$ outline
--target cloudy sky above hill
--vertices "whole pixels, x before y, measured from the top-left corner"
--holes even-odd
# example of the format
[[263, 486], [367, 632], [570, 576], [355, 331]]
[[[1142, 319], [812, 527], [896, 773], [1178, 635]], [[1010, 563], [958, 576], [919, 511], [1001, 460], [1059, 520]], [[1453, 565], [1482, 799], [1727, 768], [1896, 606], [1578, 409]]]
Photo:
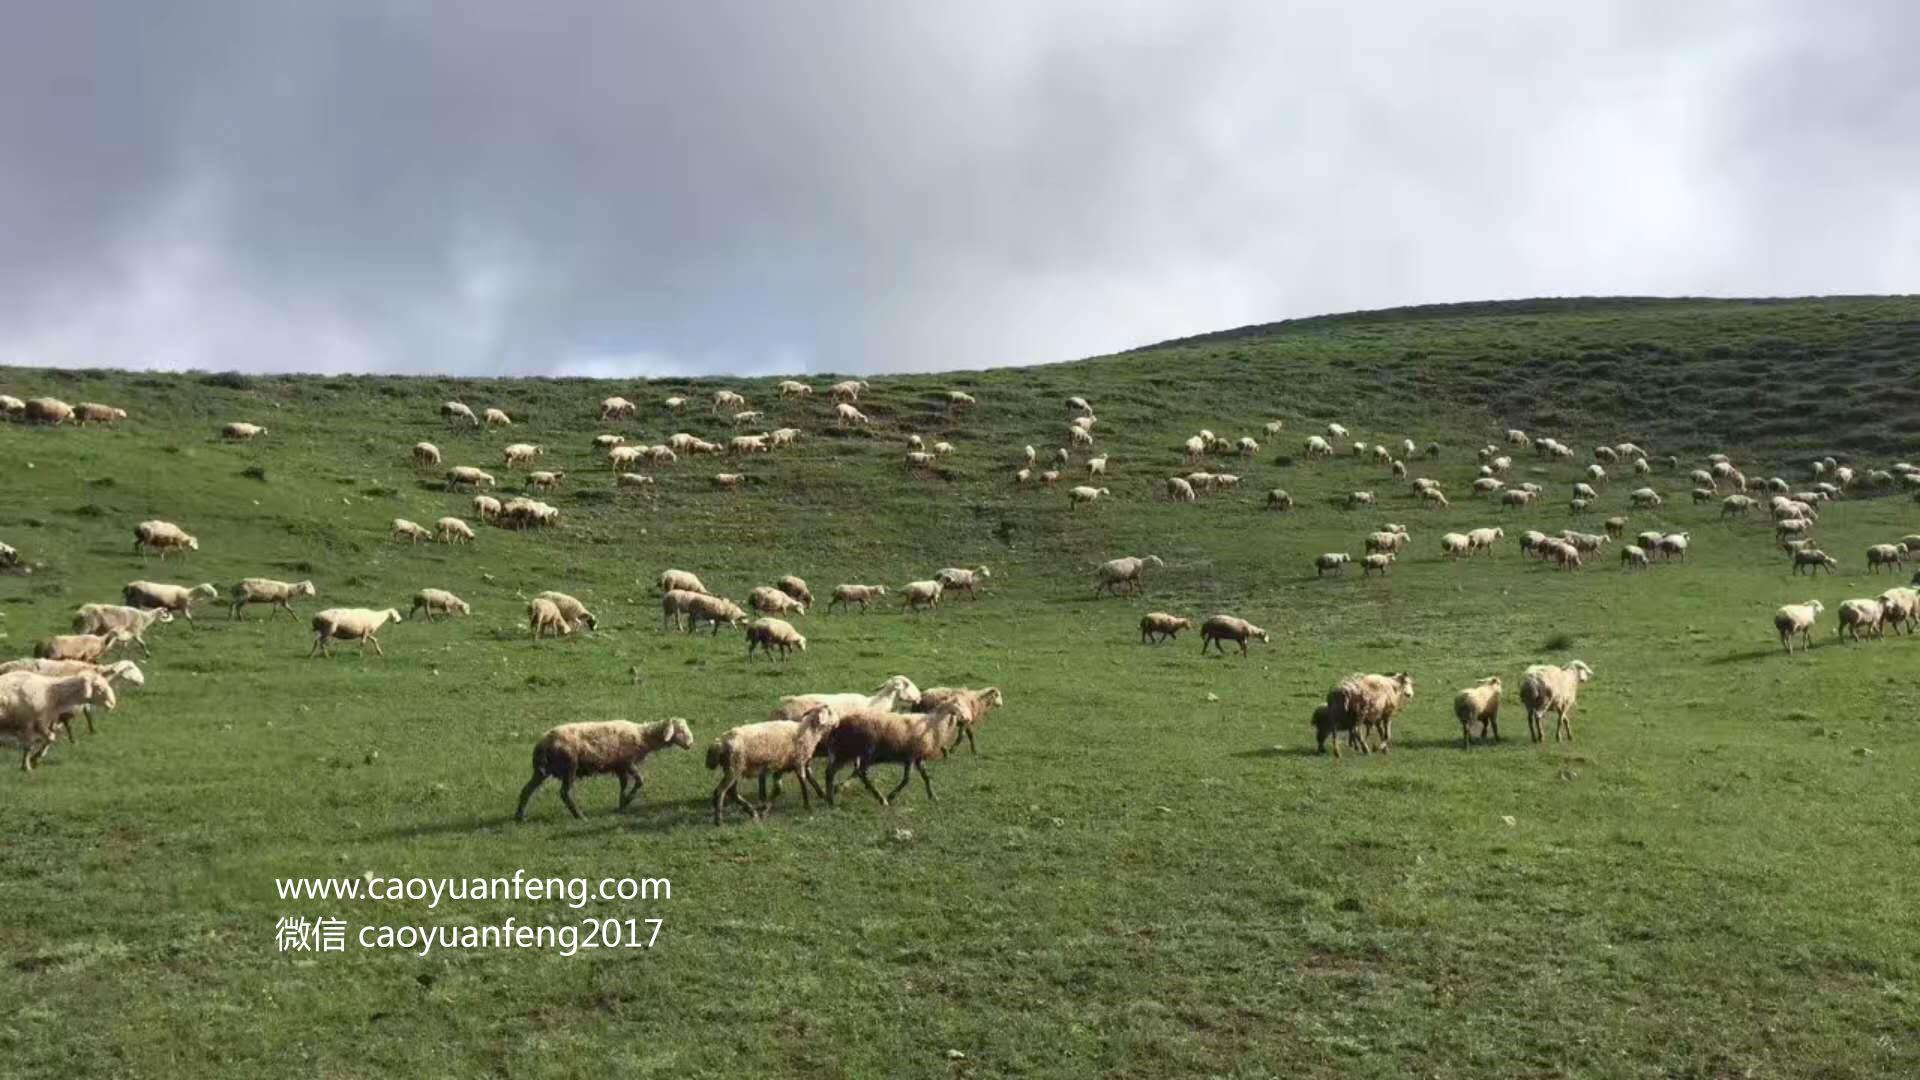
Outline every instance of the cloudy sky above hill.
[[1602, 3], [967, 0], [460, 3], [455, 0], [15, 0], [0, 18], [0, 363], [207, 369], [631, 375], [920, 370], [1061, 360], [1249, 322], [1407, 303], [1572, 294], [1781, 294], [1920, 291], [1920, 3]]

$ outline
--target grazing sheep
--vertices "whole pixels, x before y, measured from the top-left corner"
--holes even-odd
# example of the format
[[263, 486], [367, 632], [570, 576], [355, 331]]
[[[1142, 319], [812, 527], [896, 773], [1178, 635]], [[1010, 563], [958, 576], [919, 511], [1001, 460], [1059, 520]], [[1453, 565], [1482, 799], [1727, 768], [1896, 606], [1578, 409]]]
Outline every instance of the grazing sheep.
[[610, 470], [616, 471], [633, 468], [640, 462], [642, 458], [648, 456], [649, 447], [641, 446], [618, 445], [611, 448], [606, 452]]
[[1422, 488], [1416, 493], [1416, 497], [1423, 501], [1435, 503], [1442, 508], [1450, 508], [1450, 503], [1441, 490], [1436, 486]]
[[1607, 519], [1603, 524], [1606, 534], [1616, 540], [1623, 538], [1625, 528], [1630, 520], [1625, 516], [1615, 516]]
[[1073, 396], [1066, 399], [1066, 405], [1068, 409], [1086, 415], [1092, 415], [1093, 411], [1086, 399], [1078, 396]]
[[1192, 628], [1191, 620], [1162, 612], [1150, 612], [1142, 617], [1140, 624], [1142, 642], [1152, 644], [1163, 640], [1177, 638], [1178, 631]]
[[1164, 567], [1164, 563], [1158, 556], [1150, 555], [1142, 557], [1123, 557], [1107, 561], [1097, 568], [1096, 575], [1099, 579], [1096, 588], [1096, 597], [1109, 590], [1117, 596], [1119, 584], [1127, 584], [1130, 592], [1137, 592], [1140, 585], [1140, 577], [1148, 566]]
[[1907, 550], [1900, 544], [1877, 544], [1869, 547], [1866, 552], [1866, 560], [1870, 574], [1876, 573], [1881, 566], [1887, 566], [1890, 571], [1906, 562]]
[[1503, 507], [1524, 507], [1538, 504], [1538, 493], [1522, 489], [1503, 491], [1501, 498]]
[[1294, 501], [1289, 492], [1283, 489], [1273, 489], [1267, 492], [1265, 507], [1269, 510], [1276, 510], [1285, 511], [1293, 509]]
[[1739, 494], [1732, 494], [1722, 500], [1722, 517], [1737, 516], [1744, 517], [1756, 504], [1754, 499], [1748, 496]]
[[661, 574], [657, 582], [657, 587], [662, 593], [673, 590], [679, 590], [703, 594], [712, 594], [694, 573], [675, 569], [668, 569]]
[[[923, 763], [934, 756], [946, 754], [964, 728], [965, 714], [960, 706], [947, 704], [926, 712], [904, 713], [857, 710], [842, 716], [823, 741], [828, 763], [825, 795], [830, 805], [834, 803], [836, 791], [835, 776], [841, 766], [852, 761], [856, 777], [884, 805], [889, 805], [908, 784], [916, 769], [923, 780], [929, 799], [937, 801]], [[867, 771], [870, 766], [877, 763], [903, 764], [902, 780], [890, 793], [883, 795], [873, 785]]]
[[181, 615], [191, 622], [191, 606], [199, 599], [213, 599], [219, 596], [218, 590], [209, 583], [202, 583], [191, 587], [134, 580], [123, 587], [123, 599], [126, 606], [143, 609], [164, 608]]
[[1077, 486], [1069, 490], [1070, 507], [1092, 506], [1099, 500], [1110, 495], [1110, 489], [1105, 487]]
[[163, 561], [169, 551], [184, 550], [198, 552], [198, 539], [171, 522], [156, 519], [139, 523], [135, 529], [134, 550], [143, 555], [149, 551], [157, 551]]
[[[950, 442], [940, 441], [933, 444], [932, 451], [936, 456], [947, 456], [953, 454], [954, 446]], [[1096, 459], [1100, 463], [1101, 471], [1104, 471], [1106, 456]]]
[[1580, 550], [1566, 541], [1555, 538], [1549, 538], [1535, 545], [1542, 551], [1545, 558], [1561, 570], [1578, 570], [1584, 565]]
[[946, 399], [949, 413], [974, 408], [977, 404], [976, 398], [964, 392], [951, 390], [946, 392]]
[[1346, 566], [1352, 561], [1350, 554], [1344, 553], [1323, 553], [1315, 558], [1316, 576], [1322, 576], [1328, 573], [1343, 574]]
[[468, 616], [472, 613], [468, 603], [449, 591], [436, 588], [424, 588], [415, 593], [412, 607], [407, 614], [409, 618], [424, 612], [428, 622], [435, 622], [435, 614]]
[[439, 450], [434, 444], [427, 442], [419, 442], [413, 445], [411, 453], [412, 458], [417, 464], [438, 466], [441, 462], [441, 454]]
[[232, 422], [224, 425], [222, 429], [222, 437], [229, 441], [249, 441], [257, 437], [268, 433], [268, 428], [247, 422]]
[[571, 633], [573, 628], [562, 613], [559, 605], [550, 600], [542, 598], [535, 598], [529, 602], [527, 610], [529, 627], [534, 641], [538, 642], [543, 636], [564, 636]]
[[650, 488], [654, 486], [655, 482], [651, 476], [629, 472], [623, 472], [616, 475], [616, 487], [643, 487]]
[[837, 726], [838, 717], [829, 705], [812, 706], [796, 720], [772, 720], [736, 726], [723, 733], [706, 751], [706, 768], [721, 770], [721, 779], [711, 798], [714, 824], [720, 825], [723, 805], [728, 798], [744, 808], [755, 821], [762, 817], [766, 809], [747, 802], [737, 791], [740, 779], [752, 778], [776, 777], [790, 771], [800, 775], [803, 803], [810, 807], [809, 789], [820, 790], [810, 772], [810, 762], [820, 741]]
[[1792, 572], [1797, 575], [1805, 567], [1810, 575], [1817, 576], [1818, 570], [1824, 567], [1831, 576], [1838, 567], [1838, 561], [1826, 553], [1817, 549], [1803, 549], [1794, 552], [1792, 558]]
[[757, 424], [764, 419], [764, 412], [757, 410], [748, 410], [734, 413], [730, 418], [730, 424], [735, 427], [747, 424]]
[[1202, 652], [1204, 656], [1209, 643], [1224, 656], [1224, 646], [1220, 643], [1225, 640], [1233, 640], [1238, 644], [1242, 655], [1246, 656], [1249, 639], [1257, 639], [1263, 643], [1270, 643], [1269, 632], [1243, 619], [1223, 614], [1218, 614], [1205, 620], [1201, 628], [1201, 634], [1203, 641]]
[[488, 407], [483, 414], [484, 423], [488, 426], [511, 426], [513, 422], [509, 414], [498, 408]]
[[637, 405], [624, 397], [614, 396], [604, 399], [601, 403], [601, 410], [600, 417], [602, 421], [623, 417], [631, 417], [637, 410]]
[[800, 429], [788, 427], [773, 430], [769, 436], [771, 447], [775, 448], [796, 446], [805, 433]]
[[1096, 457], [1089, 458], [1087, 463], [1088, 467], [1089, 477], [1106, 475], [1109, 456], [1104, 454]]
[[452, 421], [464, 420], [474, 426], [479, 426], [479, 419], [466, 404], [456, 401], [444, 402], [440, 407], [440, 413], [445, 420]]
[[22, 419], [25, 413], [26, 404], [22, 399], [4, 394], [0, 394], [0, 417], [10, 421]]
[[473, 542], [475, 534], [471, 527], [462, 519], [452, 516], [445, 516], [436, 520], [436, 536], [443, 543]]
[[1304, 451], [1307, 456], [1320, 456], [1331, 457], [1334, 453], [1333, 447], [1328, 440], [1318, 435], [1314, 435], [1307, 438], [1304, 442]]
[[412, 544], [417, 544], [424, 541], [431, 542], [434, 538], [433, 533], [417, 523], [403, 518], [395, 518], [392, 522], [390, 533], [390, 538], [397, 539], [406, 539]]
[[520, 443], [507, 445], [503, 450], [503, 461], [505, 466], [510, 469], [516, 466], [523, 466], [532, 462], [535, 457], [544, 454], [544, 448], [536, 444]]
[[64, 716], [97, 704], [111, 711], [117, 706], [117, 699], [109, 680], [101, 674], [90, 672], [64, 677], [53, 677], [22, 671], [0, 676], [0, 735], [22, 746], [22, 770], [29, 773], [44, 755], [54, 739], [53, 728]]
[[1082, 427], [1075, 426], [1069, 429], [1069, 444], [1073, 447], [1091, 447], [1094, 442], [1094, 437], [1091, 432]]
[[655, 750], [676, 747], [688, 749], [694, 742], [687, 720], [676, 717], [643, 725], [627, 721], [610, 721], [571, 723], [552, 728], [535, 744], [532, 757], [532, 776], [520, 794], [515, 815], [516, 821], [524, 821], [528, 802], [549, 777], [561, 781], [561, 798], [574, 819], [584, 818], [571, 795], [577, 778], [609, 773], [618, 775], [620, 788], [617, 812], [622, 811], [641, 794], [643, 781], [638, 769]]
[[765, 586], [759, 586], [752, 589], [749, 596], [749, 608], [766, 614], [806, 613], [806, 604], [778, 588]]
[[1637, 545], [1626, 545], [1621, 549], [1620, 560], [1623, 570], [1636, 568], [1645, 569], [1649, 567], [1649, 558], [1646, 550]]
[[1046, 470], [1041, 475], [1041, 480], [1044, 485], [1050, 488], [1056, 485], [1061, 476], [1060, 470]]
[[98, 422], [110, 424], [127, 418], [127, 412], [123, 409], [92, 402], [81, 402], [74, 406], [76, 423]]
[[1390, 572], [1391, 567], [1395, 561], [1395, 555], [1391, 553], [1377, 553], [1365, 555], [1362, 561], [1363, 569], [1363, 577], [1370, 573], [1377, 572], [1383, 576]]
[[1476, 685], [1460, 690], [1454, 699], [1454, 713], [1461, 725], [1463, 744], [1471, 745], [1473, 738], [1471, 726], [1477, 722], [1480, 727], [1479, 736], [1486, 741], [1499, 741], [1497, 718], [1502, 696], [1502, 683], [1498, 676], [1490, 676], [1479, 681]]
[[1650, 488], [1643, 487], [1630, 493], [1629, 497], [1632, 504], [1636, 507], [1648, 508], [1662, 506], [1664, 499], [1657, 492]]
[[140, 645], [144, 655], [151, 655], [143, 634], [156, 623], [164, 624], [172, 621], [173, 611], [163, 606], [144, 608], [90, 603], [80, 606], [73, 615], [71, 629], [77, 633], [101, 634], [114, 630], [124, 631], [133, 643]]
[[710, 480], [713, 487], [723, 490], [737, 490], [746, 479], [744, 474], [723, 473], [712, 476]]
[[1504, 481], [1490, 477], [1482, 477], [1475, 480], [1472, 485], [1472, 489], [1475, 496], [1488, 495], [1502, 490], [1505, 486]]
[[1545, 740], [1540, 718], [1549, 712], [1557, 714], [1556, 743], [1564, 736], [1570, 742], [1573, 738], [1571, 715], [1576, 703], [1578, 686], [1594, 677], [1592, 669], [1582, 661], [1575, 660], [1565, 666], [1533, 665], [1524, 671], [1521, 692], [1522, 700], [1527, 709], [1530, 738], [1536, 743]]
[[774, 648], [778, 647], [782, 659], [786, 659], [791, 649], [806, 652], [806, 638], [789, 623], [777, 618], [765, 617], [751, 621], [746, 628], [747, 655], [751, 657], [757, 646], [770, 657]]
[[687, 399], [682, 396], [670, 396], [662, 400], [662, 406], [667, 410], [671, 412], [677, 412], [683, 409], [687, 403]]
[[775, 587], [788, 596], [808, 606], [813, 605], [813, 596], [805, 581], [795, 575], [785, 575], [775, 583]]
[[778, 385], [778, 396], [782, 398], [797, 396], [811, 396], [813, 392], [812, 386], [796, 380], [782, 380]]
[[843, 605], [859, 604], [864, 615], [870, 602], [887, 595], [887, 588], [882, 585], [841, 584], [836, 586], [826, 610], [830, 613], [835, 605]]
[[942, 584], [936, 580], [911, 581], [901, 589], [904, 609], [908, 611], [916, 610], [922, 606], [931, 607], [938, 606], [943, 588]]
[[1284, 421], [1279, 419], [1274, 419], [1266, 422], [1264, 426], [1265, 433], [1271, 435], [1279, 435], [1284, 429]]
[[482, 486], [491, 488], [496, 485], [495, 477], [473, 466], [457, 466], [446, 472], [446, 485], [449, 490], [465, 487]]
[[932, 454], [920, 451], [910, 451], [905, 456], [905, 463], [908, 469], [930, 469], [935, 461]]
[[[1406, 672], [1389, 675], [1354, 673], [1330, 690], [1327, 696], [1325, 717], [1316, 712], [1316, 730], [1326, 733], [1321, 738], [1322, 750], [1326, 736], [1341, 731], [1349, 733], [1349, 743], [1356, 743], [1363, 752], [1374, 750], [1390, 752], [1392, 718], [1415, 696], [1413, 679]], [[1369, 745], [1368, 732], [1377, 734], [1377, 745]], [[1340, 756], [1337, 740], [1334, 745], [1335, 757]]]
[[1841, 641], [1851, 640], [1858, 642], [1863, 631], [1873, 638], [1882, 636], [1884, 609], [1878, 598], [1864, 599], [1849, 599], [1842, 602], [1837, 612], [1837, 635]]
[[282, 609], [291, 615], [297, 615], [290, 605], [291, 599], [316, 596], [316, 591], [310, 579], [291, 583], [267, 578], [249, 577], [238, 582], [229, 589], [230, 607], [230, 620], [241, 616], [245, 606], [260, 603], [271, 604], [270, 618]]
[[99, 634], [72, 634], [51, 636], [35, 643], [33, 654], [36, 659], [49, 660], [68, 660], [92, 663], [99, 661], [107, 652], [131, 639], [131, 635], [122, 630], [109, 630]]
[[1188, 480], [1178, 477], [1169, 477], [1166, 482], [1167, 495], [1170, 500], [1178, 502], [1196, 502], [1197, 496], [1194, 488]]
[[1403, 531], [1388, 530], [1371, 533], [1365, 538], [1365, 550], [1369, 553], [1381, 552], [1394, 553], [1405, 549], [1410, 543], [1410, 535]]
[[527, 487], [532, 490], [551, 490], [562, 483], [566, 475], [564, 471], [546, 471], [542, 470], [528, 473]]
[[843, 402], [835, 406], [836, 422], [842, 428], [852, 425], [865, 425], [869, 423], [868, 418], [859, 410], [852, 405]]
[[721, 597], [688, 593], [669, 593], [663, 600], [663, 609], [668, 598], [676, 598], [683, 607], [688, 618], [686, 632], [692, 634], [702, 622], [708, 623], [712, 634], [716, 637], [722, 625], [730, 627], [742, 626], [749, 621], [746, 612], [731, 601]]
[[597, 629], [597, 619], [580, 601], [570, 595], [555, 591], [542, 591], [536, 598], [552, 602], [560, 611], [571, 630], [578, 630], [583, 626], [588, 629]]
[[1345, 496], [1345, 508], [1352, 509], [1362, 506], [1370, 506], [1375, 505], [1375, 495], [1369, 491], [1352, 491]]
[[830, 387], [830, 395], [836, 402], [857, 400], [861, 391], [869, 388], [868, 382], [864, 380], [845, 380]]
[[1471, 530], [1467, 535], [1469, 553], [1485, 552], [1491, 555], [1495, 544], [1505, 538], [1504, 527], [1483, 527]]
[[377, 632], [388, 623], [402, 621], [404, 617], [395, 609], [380, 610], [347, 608], [334, 608], [321, 611], [311, 619], [311, 626], [315, 633], [315, 641], [308, 658], [317, 654], [331, 657], [332, 653], [328, 644], [331, 640], [359, 640], [363, 655], [367, 645], [371, 643], [377, 655], [384, 656], [384, 652], [377, 640]]

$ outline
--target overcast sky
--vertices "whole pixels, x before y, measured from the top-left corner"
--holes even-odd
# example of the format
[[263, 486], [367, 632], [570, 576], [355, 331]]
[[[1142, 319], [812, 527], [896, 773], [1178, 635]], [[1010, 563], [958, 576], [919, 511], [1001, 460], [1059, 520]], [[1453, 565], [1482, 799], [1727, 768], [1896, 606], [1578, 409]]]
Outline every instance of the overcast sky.
[[349, 0], [12, 0], [0, 5], [0, 363], [208, 369], [632, 375], [922, 370], [1062, 360], [1255, 321], [1408, 303], [1568, 294], [1781, 294], [1920, 291], [1920, 2], [1883, 2], [1405, 3], [705, 0], [696, 3]]

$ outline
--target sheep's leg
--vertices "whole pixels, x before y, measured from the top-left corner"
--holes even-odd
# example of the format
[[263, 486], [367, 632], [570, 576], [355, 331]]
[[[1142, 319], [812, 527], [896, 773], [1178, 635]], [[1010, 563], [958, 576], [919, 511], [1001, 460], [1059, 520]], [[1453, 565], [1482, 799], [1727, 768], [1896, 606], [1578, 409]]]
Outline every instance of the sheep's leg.
[[[969, 745], [971, 753], [977, 754], [977, 750], [971, 725], [966, 725], [961, 727], [961, 732], [965, 737]], [[956, 747], [959, 740], [957, 736], [955, 742]]]
[[913, 764], [914, 769], [918, 771], [923, 781], [928, 797], [930, 801], [938, 801], [931, 786], [930, 777], [924, 767], [924, 762], [916, 760]]
[[560, 776], [561, 784], [561, 798], [575, 819], [583, 819], [583, 815], [578, 808], [572, 796], [572, 791], [577, 775], [577, 769], [570, 768]]
[[1486, 738], [1489, 729], [1491, 729], [1491, 739], [1496, 742], [1500, 740], [1497, 718], [1497, 714], [1488, 715], [1482, 726], [1482, 737]]
[[901, 791], [910, 784], [913, 772], [913, 761], [903, 762], [903, 772], [901, 780], [892, 790], [883, 802], [890, 803], [893, 798], [897, 798]]
[[545, 772], [536, 769], [531, 779], [523, 788], [520, 795], [515, 815], [516, 821], [524, 821], [525, 810], [532, 797], [542, 785], [546, 777]]
[[841, 759], [829, 755], [826, 779], [826, 788], [824, 794], [825, 799], [830, 807], [837, 805], [836, 798], [837, 786], [835, 780], [835, 775], [841, 763]]
[[1562, 730], [1567, 741], [1573, 741], [1573, 731], [1570, 716], [1572, 706], [1560, 710], [1558, 722], [1556, 728], [1556, 742], [1560, 741]]
[[731, 775], [723, 774], [722, 779], [715, 789], [712, 798], [713, 821], [716, 826], [721, 825], [723, 804], [727, 790], [733, 782]]
[[[93, 735], [97, 733], [93, 723], [90, 705], [82, 705], [81, 712], [86, 720], [88, 734]], [[71, 739], [70, 722], [68, 725], [68, 734]]]
[[618, 809], [623, 810], [634, 800], [638, 798], [641, 792], [642, 780], [637, 771], [631, 765], [623, 766], [620, 772], [619, 780], [621, 787]]
[[863, 760], [856, 762], [856, 774], [863, 784], [876, 799], [881, 802], [883, 806], [890, 805], [888, 797], [881, 794], [872, 783], [868, 774], [868, 761]]
[[369, 633], [363, 640], [363, 653], [364, 651], [364, 646], [368, 644], [372, 645], [377, 655], [383, 658], [384, 654], [383, 650], [377, 640], [378, 639]]

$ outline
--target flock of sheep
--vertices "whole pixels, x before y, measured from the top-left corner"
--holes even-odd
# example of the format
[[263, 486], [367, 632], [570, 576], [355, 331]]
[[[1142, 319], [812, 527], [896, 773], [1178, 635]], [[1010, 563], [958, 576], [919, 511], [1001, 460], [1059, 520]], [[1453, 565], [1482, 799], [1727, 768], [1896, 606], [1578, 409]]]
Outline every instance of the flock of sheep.
[[[932, 798], [925, 762], [948, 753], [1004, 701], [1000, 689], [920, 688], [897, 675], [873, 692], [783, 696], [765, 721], [730, 728], [711, 744], [705, 761], [721, 775], [711, 799], [716, 824], [729, 801], [760, 817], [787, 774], [798, 774], [804, 803], [812, 791], [833, 803], [838, 773], [847, 767], [884, 804], [920, 775]], [[126, 583], [119, 604], [85, 604], [74, 613], [71, 630], [38, 642], [34, 657], [0, 665], [0, 732], [19, 744], [29, 772], [78, 715], [92, 728], [91, 706], [116, 708], [115, 684], [143, 685], [144, 675], [132, 661], [107, 662], [110, 651], [137, 645], [147, 654], [146, 632], [223, 595], [209, 583], [191, 586], [139, 580]], [[1920, 490], [1920, 468], [1903, 463], [1862, 475], [1830, 458], [1813, 463], [1811, 487], [1797, 491], [1782, 477], [1751, 481], [1723, 454], [1688, 476], [1695, 504], [1718, 502], [1722, 518], [1742, 518], [1764, 506], [1794, 572], [1832, 570], [1838, 562], [1812, 542], [1821, 507], [1857, 484]], [[647, 724], [613, 721], [562, 725], [539, 739], [517, 817], [548, 778], [560, 780], [562, 800], [577, 818], [572, 788], [583, 775], [617, 775], [622, 808], [640, 795], [642, 762], [656, 749], [693, 746], [684, 718]], [[749, 591], [746, 609], [713, 592], [693, 573], [669, 569], [658, 578], [663, 630], [742, 629], [748, 655], [805, 652], [808, 639], [783, 616], [805, 615], [815, 599], [805, 580], [789, 575]], [[1392, 720], [1415, 696], [1411, 675], [1353, 674], [1333, 686], [1311, 720], [1319, 749], [1390, 750]], [[531, 496], [566, 484], [566, 471], [531, 469], [546, 450], [536, 443], [513, 443], [500, 454], [505, 470], [525, 469], [525, 495], [504, 500], [483, 492], [500, 482], [479, 465], [455, 465], [444, 472], [447, 492], [474, 490], [471, 506], [478, 520], [509, 528], [554, 526], [561, 511]], [[1520, 554], [1569, 571], [1617, 540], [1623, 570], [1689, 557], [1691, 533], [1647, 531], [1625, 544], [1628, 514], [1605, 518], [1601, 532], [1523, 530], [1517, 537]], [[805, 432], [790, 426], [713, 442], [682, 432], [657, 445], [634, 445], [613, 432], [593, 438], [617, 487], [653, 489], [655, 478], [631, 470], [703, 455], [745, 457], [800, 445]], [[404, 616], [398, 609], [328, 608], [313, 615], [311, 656], [328, 655], [334, 641], [354, 641], [384, 657], [378, 635], [390, 622], [471, 614], [471, 605], [446, 589], [424, 588]], [[1509, 483], [1516, 451], [1551, 462], [1575, 457], [1566, 444], [1509, 429], [1505, 444], [1481, 446], [1469, 495], [1521, 513], [1542, 503], [1546, 489], [1537, 482]], [[1528, 666], [1519, 683], [1533, 741], [1544, 740], [1543, 718], [1556, 717], [1555, 739], [1570, 738], [1578, 691], [1593, 669], [1578, 661]], [[1838, 606], [1843, 641], [1920, 627], [1920, 591], [1897, 587]], [[1085, 398], [1067, 400], [1066, 442], [1038, 474], [1036, 448], [1026, 445], [1011, 468], [1014, 484], [1056, 486], [1075, 449], [1092, 448], [1097, 419]], [[1612, 466], [1640, 478], [1657, 467], [1639, 446], [1599, 446], [1569, 493], [1568, 510], [1577, 516], [1595, 510]], [[1440, 480], [1407, 476], [1418, 447], [1408, 438], [1398, 448], [1353, 441], [1350, 456], [1405, 482], [1416, 506], [1451, 506]], [[28, 424], [118, 423], [128, 416], [122, 408], [0, 395], [0, 413]], [[597, 627], [597, 617], [573, 596], [548, 590], [527, 601], [527, 625], [535, 642]], [[1453, 706], [1464, 740], [1497, 739], [1503, 681], [1491, 675], [1456, 693]], [[977, 595], [991, 571], [979, 566], [946, 568], [897, 590], [903, 611], [936, 607], [947, 594]], [[249, 577], [226, 590], [230, 619], [259, 603], [294, 614], [292, 601], [317, 596], [313, 583]], [[1388, 574], [1413, 540], [1406, 524], [1386, 523], [1363, 536], [1362, 574]], [[1095, 596], [1137, 593], [1147, 570], [1166, 565], [1157, 555], [1115, 557], [1096, 568]], [[161, 558], [200, 551], [199, 540], [174, 523], [152, 519], [134, 527], [134, 551]], [[1269, 631], [1233, 614], [1216, 614], [1198, 623], [1203, 652], [1270, 641]], [[394, 518], [389, 537], [407, 542], [473, 543], [477, 535], [466, 519], [449, 514], [428, 527]], [[1177, 447], [1188, 466], [1217, 455], [1251, 459], [1262, 451], [1257, 437], [1224, 438], [1203, 430]], [[1492, 555], [1508, 533], [1503, 525], [1441, 535], [1439, 549], [1449, 561]], [[1240, 485], [1234, 473], [1197, 470], [1165, 479], [1167, 498], [1184, 503]], [[1821, 602], [1780, 607], [1773, 623], [1789, 654], [1796, 640], [1809, 645]], [[1108, 498], [1109, 454], [1086, 459], [1088, 484], [1069, 488], [1069, 507], [1092, 506]], [[505, 410], [448, 401], [439, 410], [448, 424], [505, 428], [515, 422]], [[827, 388], [836, 425], [869, 425], [856, 404], [867, 383], [850, 379]], [[1154, 610], [1138, 621], [1142, 643], [1157, 644], [1195, 627], [1193, 619]], [[1920, 550], [1919, 534], [1868, 548], [1868, 571], [1899, 568]], [[712, 413], [739, 429], [764, 420], [738, 392], [722, 390], [712, 396]], [[861, 607], [890, 596], [886, 585], [845, 583], [835, 586], [826, 609]], [[904, 458], [908, 469], [928, 468], [956, 448], [909, 434]], [[1307, 459], [1333, 458], [1348, 429], [1332, 423], [1302, 443]], [[883, 762], [903, 766], [901, 781], [886, 795], [873, 786], [867, 769]], [[1338, 575], [1355, 561], [1349, 552], [1324, 552], [1314, 558], [1315, 576]], [[222, 439], [247, 442], [268, 434], [264, 426], [236, 421], [222, 426]], [[441, 449], [423, 440], [406, 452], [420, 468], [441, 468]], [[612, 396], [598, 406], [602, 422], [632, 417], [637, 405]], [[1373, 490], [1353, 490], [1333, 500], [1345, 511], [1377, 506]], [[952, 390], [943, 395], [949, 417], [978, 406], [972, 395]], [[1649, 486], [1627, 493], [1631, 508], [1657, 507], [1665, 498]], [[1296, 508], [1290, 492], [1273, 488], [1263, 506], [1282, 513]], [[813, 387], [791, 379], [778, 384], [782, 398], [811, 398]], [[749, 477], [732, 471], [711, 476], [715, 488], [737, 490]], [[760, 806], [744, 800], [737, 785], [758, 780]], [[16, 550], [0, 543], [0, 569], [19, 562]], [[661, 402], [670, 413], [687, 408], [684, 396]], [[811, 762], [825, 759], [825, 784], [813, 777]], [[1263, 425], [1270, 439], [1285, 429], [1277, 418]], [[1424, 458], [1437, 460], [1444, 450], [1430, 442]], [[1660, 465], [1677, 474], [1682, 462], [1668, 457]]]

